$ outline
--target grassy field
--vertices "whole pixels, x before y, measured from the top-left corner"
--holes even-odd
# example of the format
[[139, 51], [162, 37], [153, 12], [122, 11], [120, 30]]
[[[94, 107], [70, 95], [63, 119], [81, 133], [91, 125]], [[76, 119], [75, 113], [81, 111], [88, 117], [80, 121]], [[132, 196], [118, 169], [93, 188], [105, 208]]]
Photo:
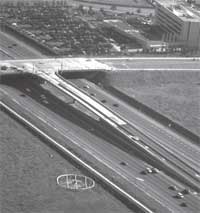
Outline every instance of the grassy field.
[[108, 82], [113, 86], [119, 89], [129, 96], [135, 98], [139, 101], [147, 105], [157, 111], [161, 113], [195, 133], [200, 135], [200, 124], [199, 120], [200, 108], [200, 76], [198, 71], [183, 71], [179, 72], [169, 71], [156, 71], [152, 72], [144, 71], [124, 71], [116, 73], [109, 74], [107, 78]]
[[88, 191], [77, 192], [66, 190], [58, 186], [56, 182], [56, 177], [61, 174], [68, 173], [82, 174], [80, 170], [72, 165], [51, 149], [45, 145], [37, 138], [15, 121], [9, 117], [4, 112], [0, 111], [0, 143], [1, 165], [0, 169], [1, 179], [1, 194], [0, 207], [1, 213], [60, 213], [64, 213], [68, 212], [73, 213], [81, 213], [85, 212], [90, 213], [103, 213], [107, 212], [112, 213], [131, 212], [123, 204], [103, 189], [97, 184], [95, 188]]

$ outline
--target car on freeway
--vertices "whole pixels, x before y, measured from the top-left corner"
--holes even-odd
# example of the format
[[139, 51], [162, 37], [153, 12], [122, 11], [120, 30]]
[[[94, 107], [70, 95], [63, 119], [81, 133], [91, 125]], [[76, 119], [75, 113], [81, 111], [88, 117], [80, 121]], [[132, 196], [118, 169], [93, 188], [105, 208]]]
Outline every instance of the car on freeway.
[[184, 202], [183, 202], [179, 205], [182, 207], [187, 207], [187, 204]]
[[45, 98], [42, 102], [46, 104], [50, 104], [49, 103]]
[[177, 186], [173, 185], [172, 185], [167, 188], [174, 191], [176, 191], [178, 190]]
[[26, 97], [26, 95], [22, 93], [22, 94], [19, 95], [22, 97]]
[[191, 194], [196, 195], [198, 194], [198, 192], [190, 190], [190, 189], [187, 188], [181, 191], [181, 193], [185, 195]]
[[40, 98], [45, 99], [46, 99], [46, 97], [43, 93], [41, 96], [40, 94]]
[[103, 103], [106, 103], [106, 100], [104, 99], [100, 101]]
[[183, 189], [181, 193], [187, 195], [185, 194], [190, 194], [190, 190], [188, 189], [184, 189], [184, 191]]
[[28, 92], [30, 92], [32, 91], [28, 88], [24, 89]]
[[132, 136], [131, 134], [130, 138], [136, 141], [139, 141], [141, 139], [137, 136]]
[[148, 150], [149, 148], [149, 146], [144, 145], [144, 148]]
[[152, 173], [156, 174], [160, 172], [160, 170], [154, 167], [153, 169], [152, 167]]
[[123, 161], [119, 163], [121, 164], [119, 165], [126, 166], [127, 164], [127, 163]]
[[88, 85], [84, 85], [83, 88], [88, 89], [90, 88]]
[[178, 199], [183, 199], [184, 197], [184, 195], [180, 192], [178, 192], [174, 197]]
[[119, 104], [115, 103], [112, 105], [115, 107], [119, 107]]
[[152, 173], [152, 169], [150, 167], [146, 167], [145, 170], [144, 170], [140, 173], [144, 175], [151, 174]]
[[148, 173], [152, 173], [153, 172], [151, 168], [149, 167], [148, 167], [144, 170]]
[[198, 192], [194, 191], [190, 192], [194, 195], [198, 195]]
[[147, 168], [140, 173], [145, 175], [150, 174], [156, 174], [160, 172], [160, 170], [154, 167], [150, 168], [151, 167], [145, 167]]

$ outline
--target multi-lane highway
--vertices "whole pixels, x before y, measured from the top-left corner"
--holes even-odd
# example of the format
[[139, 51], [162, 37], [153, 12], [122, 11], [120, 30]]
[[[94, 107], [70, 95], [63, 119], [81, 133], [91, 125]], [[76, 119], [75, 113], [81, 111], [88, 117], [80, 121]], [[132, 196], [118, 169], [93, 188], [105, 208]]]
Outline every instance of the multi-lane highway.
[[[40, 95], [45, 92], [28, 82], [26, 84], [24, 80], [23, 87], [23, 91], [38, 100], [45, 105], [49, 106], [53, 110], [55, 110], [56, 114], [43, 107], [39, 104], [28, 97], [20, 96], [21, 92], [12, 89], [7, 87], [3, 87], [4, 91], [6, 91], [13, 100], [32, 115], [38, 118], [48, 126], [49, 126], [66, 138], [72, 139], [75, 144], [97, 158], [101, 162], [121, 176], [131, 184], [136, 185], [141, 189], [142, 189], [153, 198], [163, 205], [176, 212], [195, 212], [198, 207], [198, 198], [192, 195], [188, 195], [182, 200], [175, 199], [173, 196], [177, 193], [168, 189], [169, 185], [177, 185], [180, 191], [186, 187], [176, 182], [167, 176], [162, 172], [157, 174], [142, 175], [140, 172], [150, 165], [142, 160], [124, 151], [113, 145], [112, 141], [117, 139], [110, 136], [107, 138], [98, 137], [104, 134], [100, 128], [94, 129], [94, 125], [90, 125], [88, 121], [84, 121], [81, 117], [76, 118], [76, 113], [73, 114], [69, 113], [69, 108], [64, 107], [57, 99], [45, 93], [48, 102], [44, 103]], [[71, 121], [78, 119], [80, 120], [81, 127], [76, 125]], [[185, 200], [188, 206], [186, 209], [180, 206]], [[65, 117], [69, 120], [65, 120], [58, 115], [57, 114], [60, 114]], [[126, 165], [119, 164], [126, 161]], [[74, 118], [70, 121], [69, 117], [71, 116]], [[87, 129], [82, 129], [84, 125]], [[94, 134], [98, 132], [98, 136]]]
[[[122, 101], [117, 97], [112, 95], [107, 91], [99, 87], [93, 83], [85, 79], [72, 79], [71, 82], [73, 83], [83, 91], [89, 95], [94, 94], [93, 98], [100, 102], [109, 109], [122, 116], [126, 121], [134, 126], [137, 125], [137, 129], [143, 132], [150, 134], [151, 131], [156, 132], [151, 137], [155, 138], [157, 136], [160, 140], [160, 146], [166, 149], [171, 149], [176, 153], [177, 157], [179, 156], [192, 161], [193, 166], [197, 169], [199, 168], [200, 161], [199, 157], [200, 151], [197, 146], [187, 139], [177, 134], [170, 129], [165, 127], [151, 118], [145, 115], [141, 112], [128, 104]], [[139, 133], [141, 136], [142, 138], [142, 133]], [[148, 143], [153, 142], [149, 141]]]
[[149, 148], [158, 151], [165, 158], [176, 164], [180, 168], [185, 170], [191, 177], [195, 179], [199, 182], [199, 175], [200, 151], [198, 147], [185, 139], [179, 136], [170, 130], [166, 131], [164, 127], [160, 124], [144, 115], [142, 113], [115, 97], [114, 97], [92, 83], [86, 80], [72, 80], [73, 83], [89, 95], [93, 94], [93, 98], [94, 98], [103, 104], [109, 109], [114, 111], [121, 116], [127, 121], [126, 129], [127, 129], [140, 137]]
[[[24, 42], [20, 41], [12, 36], [1, 31], [0, 32], [0, 53], [1, 51], [3, 55], [4, 53], [4, 57], [1, 58], [1, 60], [10, 59], [20, 59], [37, 58], [45, 58], [47, 57], [35, 49], [25, 44]], [[7, 56], [5, 59], [5, 55]]]
[[[115, 179], [119, 177], [129, 184], [131, 192], [143, 203], [157, 212], [179, 212], [196, 213], [200, 211], [199, 206], [199, 195], [194, 193], [190, 193], [179, 199], [175, 198], [178, 192], [183, 191], [187, 186], [178, 180], [174, 180], [162, 171], [155, 174], [149, 174], [145, 175], [141, 172], [153, 166], [144, 156], [140, 156], [136, 151], [121, 146], [123, 143], [122, 138], [112, 134], [112, 128], [109, 129], [111, 134], [103, 128], [101, 122], [95, 121], [83, 114], [83, 110], [79, 111], [75, 106], [73, 98], [70, 98], [65, 92], [65, 85], [62, 92], [53, 87], [54, 92], [51, 94], [42, 89], [36, 84], [27, 80], [20, 84], [16, 82], [15, 86], [17, 90], [10, 87], [2, 86], [3, 92], [7, 94], [12, 101], [10, 102], [4, 99], [21, 113], [53, 137], [59, 139], [63, 142], [69, 140], [66, 146], [73, 145], [73, 149], [80, 149], [96, 160], [116, 174]], [[150, 118], [140, 112], [129, 105], [88, 81], [79, 79], [70, 81], [73, 85], [89, 97], [86, 99], [92, 98], [97, 109], [101, 108], [104, 113], [130, 133], [139, 137], [141, 142], [147, 150], [151, 150], [159, 153], [164, 162], [169, 161], [179, 169], [183, 170], [189, 177], [198, 184], [200, 177], [199, 165], [200, 161], [200, 150], [196, 145]], [[114, 73], [116, 69], [125, 70], [144, 70], [148, 71], [161, 70], [170, 70], [177, 71], [186, 70], [195, 71], [199, 70], [199, 58], [181, 58], [177, 59], [169, 58], [122, 58], [98, 58], [97, 60], [110, 66]], [[3, 52], [8, 51], [8, 55], [12, 58], [27, 58], [30, 53], [32, 58], [44, 57], [33, 50], [23, 46], [23, 43], [18, 43], [11, 37], [8, 38], [2, 33], [3, 43], [0, 48]], [[61, 69], [69, 69], [67, 62], [71, 59], [63, 59], [60, 61], [54, 62], [49, 66], [40, 67], [37, 74], [41, 75], [57, 85], [60, 81], [55, 77], [54, 73]], [[26, 64], [30, 68], [31, 63], [35, 64], [33, 67], [43, 63], [47, 63], [51, 61], [45, 59], [42, 63], [38, 60], [21, 61], [22, 65]], [[177, 186], [177, 190], [170, 190], [169, 187]], [[12, 63], [16, 65], [18, 62], [13, 61]], [[57, 98], [62, 96], [62, 101]], [[89, 107], [95, 112], [95, 108]], [[100, 112], [98, 116], [103, 116]], [[184, 69], [181, 67], [184, 63]], [[56, 94], [57, 99], [53, 94]]]
[[[146, 157], [152, 159], [155, 163], [155, 159], [159, 164], [161, 168], [165, 167], [167, 171], [171, 173], [171, 175], [175, 176], [178, 178], [180, 178], [185, 182], [194, 188], [194, 189], [199, 191], [199, 178], [195, 175], [199, 173], [198, 172], [197, 170], [192, 171], [192, 170], [191, 166], [184, 162], [184, 158], [183, 160], [177, 158], [173, 153], [168, 150], [164, 150], [162, 149], [164, 148], [159, 146], [155, 148], [152, 144], [151, 151], [149, 148], [147, 149], [142, 148], [142, 152], [146, 153]], [[57, 77], [52, 75], [52, 79], [54, 79], [54, 81], [59, 81], [54, 83], [57, 87], [62, 83], [63, 87], [66, 88], [66, 92], [71, 95], [71, 91], [72, 92], [72, 96], [76, 93], [80, 98], [76, 99], [81, 102], [86, 103], [86, 107], [90, 109], [92, 105], [95, 109], [94, 111], [97, 115], [99, 110], [103, 112], [103, 117], [101, 116], [102, 114], [100, 113], [100, 117], [113, 126], [121, 133], [125, 133], [124, 135], [129, 137], [129, 134], [132, 134], [132, 129], [136, 129], [129, 124], [131, 123], [127, 123], [121, 118], [123, 117], [118, 116], [110, 111], [104, 106], [103, 106], [93, 99], [81, 92], [76, 88], [69, 84], [69, 82], [63, 84]], [[141, 144], [135, 141], [134, 140], [134, 145], [139, 146], [139, 148], [141, 148]], [[84, 102], [78, 99], [82, 98], [80, 99], [84, 98]], [[166, 157], [165, 161], [163, 161], [164, 157]], [[160, 163], [157, 161], [161, 161], [161, 163]], [[118, 126], [123, 126], [124, 127], [120, 127]], [[69, 92], [68, 90], [70, 90], [70, 94]], [[149, 157], [149, 153], [151, 153], [150, 155]], [[48, 80], [51, 81], [51, 79]], [[192, 174], [190, 173], [193, 172]]]
[[146, 58], [140, 57], [131, 57], [111, 58], [105, 58], [101, 57], [103, 58], [94, 58], [97, 60], [117, 69], [118, 70], [125, 71], [125, 70], [134, 72], [134, 70], [139, 71], [139, 70], [150, 71], [168, 71], [166, 70], [175, 71], [182, 71], [186, 70], [191, 71], [200, 71], [200, 58], [198, 57], [189, 58], [188, 56], [187, 58], [181, 57], [176, 58], [174, 57], [144, 57]]

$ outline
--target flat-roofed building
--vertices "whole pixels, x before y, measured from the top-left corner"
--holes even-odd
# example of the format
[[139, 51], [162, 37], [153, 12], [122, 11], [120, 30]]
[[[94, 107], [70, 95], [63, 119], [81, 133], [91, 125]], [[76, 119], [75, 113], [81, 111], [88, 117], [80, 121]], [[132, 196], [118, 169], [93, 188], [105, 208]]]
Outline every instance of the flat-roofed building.
[[165, 39], [167, 42], [171, 42], [173, 44], [178, 44], [183, 45], [187, 47], [198, 49], [200, 49], [200, 12], [195, 8], [188, 5], [183, 1], [161, 0], [156, 0], [156, 13], [155, 24], [159, 25], [166, 33], [165, 34]]
[[110, 19], [108, 20], [104, 20], [103, 24], [104, 26], [112, 29], [125, 37], [129, 38], [134, 40], [139, 44], [145, 49], [149, 49], [154, 50], [158, 49], [165, 48], [167, 47], [167, 43], [163, 41], [162, 40], [162, 39], [159, 40], [155, 39], [151, 39], [145, 36], [145, 34], [139, 29], [137, 29], [127, 23], [126, 23], [119, 19]]

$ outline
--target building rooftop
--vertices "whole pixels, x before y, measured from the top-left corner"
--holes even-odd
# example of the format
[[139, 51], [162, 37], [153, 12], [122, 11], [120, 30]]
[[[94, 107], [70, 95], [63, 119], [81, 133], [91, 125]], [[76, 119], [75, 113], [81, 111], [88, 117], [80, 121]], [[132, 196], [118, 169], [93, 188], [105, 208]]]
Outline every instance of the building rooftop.
[[104, 23], [110, 24], [109, 25], [120, 29], [127, 33], [139, 33], [139, 30], [133, 28], [133, 27], [126, 23], [118, 19], [112, 19], [108, 20], [104, 20]]
[[198, 10], [194, 7], [191, 6], [184, 1], [182, 0], [173, 0], [175, 1], [169, 0], [156, 0], [157, 3], [161, 5], [167, 9], [175, 15], [184, 21], [196, 22], [200, 22], [200, 14]]
[[122, 32], [123, 32], [129, 36], [130, 37], [132, 37], [142, 41], [149, 44], [147, 45], [151, 47], [156, 47], [165, 46], [166, 44], [165, 42], [161, 41], [161, 38], [158, 38], [152, 35], [153, 34], [149, 32], [145, 32], [144, 30], [137, 28], [136, 28], [132, 26], [127, 23], [126, 23], [121, 20], [117, 19], [114, 19], [110, 20], [104, 20], [104, 24], [105, 23], [110, 26], [115, 28]]

